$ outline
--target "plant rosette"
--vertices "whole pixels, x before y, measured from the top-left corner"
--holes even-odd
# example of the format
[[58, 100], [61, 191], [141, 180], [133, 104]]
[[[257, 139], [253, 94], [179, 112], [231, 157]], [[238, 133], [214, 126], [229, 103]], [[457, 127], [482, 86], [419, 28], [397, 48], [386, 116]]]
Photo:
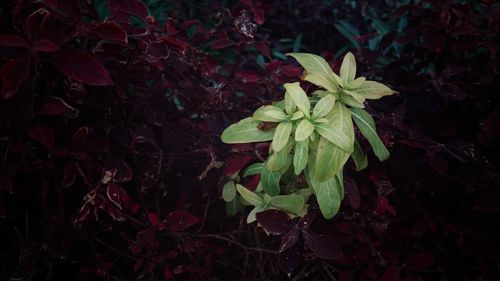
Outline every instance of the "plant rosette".
[[[307, 212], [307, 202], [311, 194], [314, 194], [324, 217], [328, 219], [336, 215], [344, 196], [343, 169], [348, 159], [352, 158], [358, 171], [364, 169], [368, 163], [367, 158], [355, 137], [354, 124], [368, 141], [378, 159], [382, 161], [389, 157], [389, 153], [377, 133], [374, 119], [364, 108], [364, 102], [368, 99], [379, 99], [397, 92], [378, 82], [368, 80], [364, 77], [356, 77], [356, 62], [352, 53], [345, 54], [339, 75], [333, 72], [326, 60], [317, 55], [305, 53], [289, 53], [305, 70], [301, 78], [321, 88], [308, 96], [298, 82], [283, 84], [285, 90], [284, 99], [258, 108], [251, 117], [246, 118], [226, 128], [221, 137], [223, 142], [233, 144], [271, 141], [269, 155], [265, 163], [254, 163], [244, 170], [242, 177], [260, 174], [260, 182], [256, 190], [252, 192], [240, 184], [229, 181], [223, 188], [224, 201], [235, 206], [238, 201], [241, 206], [248, 205], [254, 206], [247, 219], [248, 224], [255, 221], [255, 213], [271, 209], [277, 209], [285, 212], [292, 216], [304, 216]], [[295, 179], [303, 175], [306, 180], [306, 186], [299, 186]]]

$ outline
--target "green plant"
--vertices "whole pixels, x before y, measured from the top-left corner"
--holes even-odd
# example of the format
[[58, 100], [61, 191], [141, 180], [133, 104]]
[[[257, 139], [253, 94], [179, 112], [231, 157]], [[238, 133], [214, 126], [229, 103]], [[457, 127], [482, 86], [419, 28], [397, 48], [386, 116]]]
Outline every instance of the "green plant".
[[254, 206], [247, 219], [249, 223], [255, 220], [255, 213], [269, 209], [278, 209], [286, 212], [292, 216], [304, 216], [307, 212], [307, 202], [310, 195], [314, 193], [323, 216], [328, 219], [333, 217], [338, 211], [344, 195], [343, 180], [343, 168], [350, 156], [353, 160], [358, 171], [367, 167], [367, 159], [355, 137], [353, 121], [371, 145], [376, 156], [383, 162], [390, 154], [378, 136], [373, 118], [364, 108], [365, 99], [376, 99], [396, 93], [383, 84], [360, 77], [356, 78], [356, 60], [350, 52], [344, 57], [339, 74], [334, 73], [326, 61], [321, 56], [305, 53], [289, 53], [305, 70], [301, 78], [322, 88], [313, 92], [311, 96], [307, 95], [298, 82], [284, 84], [285, 92], [283, 100], [258, 108], [252, 116], [226, 128], [221, 137], [223, 142], [232, 144], [271, 141], [269, 155], [265, 163], [257, 163], [250, 166], [243, 172], [242, 177], [260, 174], [260, 182], [255, 191], [251, 191], [238, 183], [240, 178], [237, 174], [224, 186], [223, 193], [231, 214], [235, 213], [245, 205]]

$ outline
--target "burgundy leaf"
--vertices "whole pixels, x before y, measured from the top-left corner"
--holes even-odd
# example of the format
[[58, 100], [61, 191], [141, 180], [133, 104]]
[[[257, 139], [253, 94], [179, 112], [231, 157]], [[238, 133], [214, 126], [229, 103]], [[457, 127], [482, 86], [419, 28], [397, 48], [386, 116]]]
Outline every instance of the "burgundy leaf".
[[332, 238], [328, 236], [320, 235], [308, 229], [303, 231], [303, 236], [306, 244], [314, 253], [314, 254], [320, 258], [327, 259], [338, 259], [342, 257], [342, 253], [335, 242]]
[[190, 213], [186, 211], [173, 211], [168, 214], [167, 219], [169, 229], [174, 232], [179, 232], [184, 230], [198, 223], [199, 219]]
[[213, 41], [210, 45], [211, 48], [217, 50], [217, 49], [221, 49], [229, 47], [235, 45], [235, 42], [231, 40], [227, 39], [220, 39]]
[[344, 180], [345, 190], [347, 198], [352, 208], [355, 210], [359, 209], [359, 208], [361, 204], [361, 200], [359, 190], [356, 181], [350, 177], [346, 176]]
[[236, 173], [237, 173], [251, 161], [252, 157], [248, 156], [238, 156], [231, 159], [227, 160], [225, 168], [224, 173], [227, 176], [231, 176]]
[[260, 212], [256, 214], [256, 218], [258, 222], [268, 233], [275, 234], [283, 234], [290, 230], [293, 226], [292, 222], [287, 214], [281, 211], [275, 210], [265, 210], [267, 211]]
[[76, 177], [76, 171], [75, 166], [73, 161], [71, 161], [67, 163], [64, 169], [64, 174], [62, 182], [62, 186], [66, 188], [68, 188], [72, 185], [74, 184]]
[[25, 39], [17, 35], [3, 34], [4, 35], [0, 35], [0, 46], [13, 47], [17, 47], [30, 48], [29, 44], [27, 43]]
[[258, 73], [249, 71], [238, 71], [235, 73], [235, 77], [240, 78], [243, 83], [251, 83], [256, 82], [262, 79], [262, 78]]
[[435, 256], [427, 253], [418, 253], [414, 254], [407, 259], [406, 262], [408, 268], [419, 271], [423, 271], [433, 264], [435, 260]]
[[265, 19], [264, 18], [264, 9], [259, 7], [254, 7], [252, 10], [252, 11], [254, 15], [255, 22], [260, 25], [262, 25], [263, 24]]
[[57, 97], [48, 97], [43, 104], [41, 108], [41, 112], [42, 114], [51, 115], [59, 115], [68, 112], [68, 116], [72, 118], [76, 118], [78, 116], [79, 112], [78, 110], [72, 107], [68, 104], [61, 98]]
[[58, 4], [58, 0], [43, 0], [44, 3], [51, 8], [57, 8]]
[[295, 227], [291, 229], [284, 235], [280, 245], [279, 252], [281, 252], [285, 251], [296, 244], [298, 241], [300, 237], [300, 231], [296, 228]]
[[22, 82], [26, 80], [29, 76], [31, 59], [29, 56], [24, 58], [20, 58], [14, 59], [5, 63], [2, 68], [0, 74], [2, 81], [2, 85], [1, 98], [7, 99], [13, 96], [17, 91]]
[[121, 187], [118, 185], [112, 182], [109, 182], [107, 186], [107, 190], [106, 194], [109, 200], [120, 209], [122, 209], [122, 205], [120, 200], [121, 198]]
[[57, 52], [61, 50], [59, 46], [55, 43], [47, 39], [41, 39], [36, 41], [33, 47], [33, 49], [37, 51], [48, 52]]
[[271, 56], [270, 51], [268, 45], [264, 42], [260, 41], [262, 42], [255, 42], [254, 44], [255, 48], [263, 54], [266, 58], [271, 59]]
[[149, 220], [151, 224], [151, 225], [156, 226], [159, 224], [159, 220], [158, 216], [154, 213], [151, 212], [147, 214]]
[[73, 134], [72, 139], [73, 144], [76, 145], [80, 144], [84, 141], [87, 136], [89, 132], [89, 131], [88, 127], [81, 127]]
[[40, 8], [29, 16], [26, 23], [27, 24], [28, 34], [28, 38], [30, 42], [34, 42], [37, 41], [40, 31], [43, 27], [47, 17], [49, 13], [46, 9], [42, 8]]
[[133, 254], [138, 254], [144, 250], [152, 250], [157, 244], [157, 228], [155, 227], [150, 227], [145, 229], [138, 232], [136, 238], [136, 240], [132, 243], [131, 243], [129, 247]]
[[280, 73], [284, 75], [285, 76], [294, 78], [300, 76], [303, 72], [304, 71], [300, 68], [292, 65], [285, 65], [280, 67]]
[[148, 11], [142, 0], [108, 0], [108, 6], [111, 11], [113, 15], [123, 20], [129, 19], [131, 14], [139, 18], [144, 19], [148, 16]]
[[246, 187], [251, 191], [255, 191], [260, 181], [260, 175], [258, 174], [256, 175], [254, 175], [250, 181], [245, 184]]
[[126, 32], [116, 24], [112, 22], [104, 22], [97, 25], [97, 26], [94, 30], [94, 31], [97, 35], [103, 39], [105, 39], [118, 44], [126, 45], [128, 42], [128, 40]]
[[116, 168], [114, 173], [113, 174], [113, 181], [116, 182], [126, 182], [131, 180], [133, 176], [133, 172], [131, 167], [124, 161], [121, 161]]
[[[281, 269], [285, 272], [289, 273], [293, 272], [295, 268], [299, 265], [302, 260], [304, 248], [304, 244], [303, 239], [299, 236], [299, 232], [295, 227], [291, 232], [295, 230], [295, 234], [291, 235], [291, 236], [295, 237], [290, 240], [290, 245], [283, 250], [280, 250], [279, 255], [279, 264]], [[290, 232], [285, 235], [284, 239]], [[283, 241], [282, 244], [283, 247]]]
[[60, 71], [71, 79], [81, 81], [82, 83], [94, 86], [104, 86], [113, 85], [113, 82], [110, 77], [108, 72], [96, 58], [86, 53], [79, 51], [65, 51], [63, 52], [54, 54], [51, 60], [52, 64]]
[[394, 265], [391, 265], [385, 270], [383, 275], [382, 276], [379, 281], [398, 281], [400, 276], [400, 268]]
[[54, 148], [53, 147], [55, 143], [55, 137], [52, 128], [46, 125], [38, 124], [40, 125], [34, 125], [29, 128], [27, 132], [28, 136], [33, 139], [37, 141], [48, 149]]
[[174, 37], [166, 36], [163, 40], [168, 44], [177, 48], [180, 52], [184, 53], [190, 46], [189, 43], [186, 42], [175, 38]]

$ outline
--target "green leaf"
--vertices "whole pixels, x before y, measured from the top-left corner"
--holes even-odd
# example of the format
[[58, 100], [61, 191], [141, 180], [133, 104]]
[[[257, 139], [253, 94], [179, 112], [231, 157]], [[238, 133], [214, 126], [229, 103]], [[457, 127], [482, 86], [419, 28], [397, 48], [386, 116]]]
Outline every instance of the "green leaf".
[[234, 181], [230, 180], [231, 181], [226, 182], [223, 187], [222, 196], [224, 201], [229, 202], [233, 200], [236, 194], [236, 189]]
[[295, 112], [296, 110], [296, 106], [291, 97], [290, 98], [290, 94], [286, 92], [285, 95], [284, 99], [285, 107], [285, 111], [289, 114], [291, 114]]
[[321, 137], [319, 141], [317, 152], [314, 163], [313, 167], [313, 178], [318, 181], [323, 181], [328, 180], [332, 178], [340, 171], [347, 161], [350, 154], [346, 152], [323, 137]]
[[286, 171], [292, 163], [292, 156], [290, 152], [294, 144], [294, 141], [289, 141], [285, 147], [278, 152], [275, 152], [271, 154], [268, 158], [266, 166], [270, 171], [276, 171], [282, 173], [286, 172]]
[[335, 104], [332, 110], [325, 118], [329, 120], [334, 127], [339, 128], [348, 136], [351, 144], [355, 143], [354, 142], [354, 129], [351, 117], [351, 112], [346, 106], [341, 103], [335, 103]]
[[389, 157], [389, 152], [383, 143], [380, 139], [377, 133], [374, 120], [369, 113], [362, 109], [356, 108], [351, 108], [352, 116], [357, 126], [370, 144], [375, 154], [380, 161], [383, 161]]
[[276, 152], [280, 151], [287, 143], [292, 130], [292, 123], [290, 122], [280, 122], [276, 128], [272, 143], [271, 145], [273, 150]]
[[360, 95], [368, 99], [379, 99], [385, 96], [387, 96], [395, 94], [396, 92], [391, 89], [383, 84], [378, 82], [372, 81], [365, 81], [362, 85], [354, 90], [352, 91], [354, 91]]
[[334, 105], [336, 100], [334, 96], [332, 95], [327, 95], [323, 97], [322, 97], [315, 106], [313, 110], [312, 118], [314, 119], [323, 117], [327, 115], [332, 109]]
[[298, 108], [303, 112], [305, 116], [309, 118], [310, 114], [310, 102], [306, 94], [302, 88], [301, 89], [300, 84], [299, 82], [296, 82], [292, 83], [286, 83], [283, 85]]
[[364, 104], [359, 102], [350, 95], [345, 95], [345, 93], [342, 97], [341, 102], [351, 107], [361, 108], [365, 108], [365, 106]]
[[280, 191], [280, 181], [281, 175], [279, 172], [275, 171], [271, 171], [265, 166], [263, 166], [261, 173], [260, 179], [265, 193], [271, 196], [274, 196], [279, 195]]
[[360, 171], [366, 168], [368, 164], [368, 160], [367, 157], [362, 150], [362, 149], [358, 141], [355, 141], [354, 146], [354, 150], [352, 154], [351, 153], [351, 158], [352, 158], [354, 162], [356, 167], [356, 171]]
[[335, 78], [336, 75], [334, 76], [325, 73], [317, 72], [308, 72], [306, 71], [304, 75], [300, 77], [304, 80], [321, 87], [329, 91], [334, 92], [338, 91], [338, 87], [339, 83]]
[[296, 120], [300, 119], [304, 117], [304, 113], [301, 111], [297, 111], [293, 113], [290, 119], [291, 120], [293, 121]]
[[261, 197], [255, 193], [249, 190], [245, 187], [239, 184], [236, 184], [236, 188], [239, 193], [246, 201], [252, 205], [257, 206], [259, 206], [263, 204], [263, 201]]
[[353, 151], [353, 144], [349, 136], [339, 127], [335, 126], [331, 123], [321, 123], [315, 125], [315, 129], [321, 136], [340, 148], [345, 151], [349, 153]]
[[261, 206], [255, 206], [250, 212], [247, 217], [247, 224], [254, 223], [252, 222], [256, 221], [256, 213], [260, 212], [265, 210], [265, 208]]
[[346, 88], [350, 90], [359, 88], [366, 80], [366, 78], [364, 77], [358, 77], [348, 85], [347, 86]]
[[295, 140], [298, 141], [302, 141], [308, 138], [314, 130], [314, 124], [312, 124], [309, 120], [305, 119], [304, 119], [302, 120], [301, 120], [296, 129], [295, 134]]
[[350, 24], [346, 21], [338, 21], [338, 23], [334, 24], [334, 25], [339, 32], [347, 38], [356, 49], [361, 49], [361, 43], [356, 39], [358, 38], [360, 34], [358, 30], [354, 26]]
[[257, 109], [253, 115], [253, 119], [257, 121], [274, 122], [279, 122], [284, 120], [288, 118], [287, 114], [277, 107], [270, 105], [266, 105]]
[[339, 192], [341, 195], [341, 199], [343, 200], [345, 195], [344, 188], [343, 171], [343, 169], [336, 174], [336, 178], [337, 178], [339, 186]]
[[225, 207], [226, 213], [229, 216], [233, 216], [235, 215], [244, 208], [244, 205], [242, 204], [239, 196], [235, 196], [231, 201], [226, 203]]
[[326, 60], [320, 56], [308, 53], [289, 53], [285, 55], [291, 56], [296, 59], [303, 68], [309, 73], [323, 73], [329, 76], [333, 76], [334, 74], [332, 70]]
[[337, 177], [333, 177], [325, 181], [319, 181], [314, 178], [314, 176], [308, 176], [307, 178], [316, 195], [316, 199], [319, 205], [321, 212], [326, 220], [334, 217], [337, 213], [340, 207], [342, 196], [341, 192], [342, 188], [340, 185]]
[[354, 81], [356, 73], [356, 61], [354, 55], [350, 52], [344, 56], [344, 57], [340, 70], [340, 78], [348, 84]]
[[291, 195], [285, 195], [275, 196], [271, 198], [271, 206], [284, 211], [294, 214], [299, 214], [302, 209], [304, 206], [304, 198], [303, 196], [290, 194]]
[[252, 175], [260, 174], [262, 167], [265, 164], [263, 163], [254, 163], [247, 167], [243, 172], [242, 177], [244, 177]]
[[260, 142], [272, 140], [274, 135], [274, 129], [264, 131], [259, 129], [258, 126], [260, 122], [255, 121], [250, 117], [242, 120], [237, 123], [232, 125], [225, 129], [221, 136], [222, 142], [231, 144], [236, 143], [241, 143]]
[[295, 144], [293, 163], [294, 167], [294, 171], [295, 175], [299, 175], [306, 166], [308, 161], [309, 147], [308, 143], [309, 143], [308, 139], [306, 139], [302, 141], [297, 141]]
[[[353, 91], [348, 90], [344, 90], [344, 93], [354, 98], [358, 103], [363, 104], [365, 102], [366, 98], [363, 96]], [[345, 95], [344, 96], [345, 98]]]

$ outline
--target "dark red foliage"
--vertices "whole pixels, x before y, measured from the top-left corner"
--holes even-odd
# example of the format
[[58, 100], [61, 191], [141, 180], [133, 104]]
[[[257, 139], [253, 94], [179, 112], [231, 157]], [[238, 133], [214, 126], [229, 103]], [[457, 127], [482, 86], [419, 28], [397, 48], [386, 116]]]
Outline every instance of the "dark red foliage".
[[[500, 5], [494, 1], [453, 1], [449, 0], [401, 1], [310, 1], [169, 1], [111, 0], [19, 0], [0, 3], [0, 280], [289, 280], [288, 275], [295, 280], [499, 280], [500, 156], [499, 47]], [[269, 151], [268, 143], [227, 146], [220, 142], [220, 134], [228, 125], [250, 115], [259, 106], [282, 98], [281, 83], [298, 80], [303, 70], [292, 60], [286, 60], [286, 52], [301, 51], [322, 54], [337, 71], [343, 54], [349, 50], [356, 54], [359, 74], [388, 84], [401, 94], [368, 103], [367, 108], [374, 115], [381, 138], [391, 152], [391, 158], [380, 164], [370, 151], [368, 169], [357, 173], [350, 161], [344, 172], [346, 197], [336, 218], [324, 221], [314, 200], [308, 201], [310, 212], [305, 218], [291, 218], [277, 210], [257, 213], [257, 224], [246, 225], [247, 209], [233, 217], [226, 216], [219, 190], [230, 176], [258, 160]], [[258, 175], [241, 180], [252, 191], [260, 180]]]

